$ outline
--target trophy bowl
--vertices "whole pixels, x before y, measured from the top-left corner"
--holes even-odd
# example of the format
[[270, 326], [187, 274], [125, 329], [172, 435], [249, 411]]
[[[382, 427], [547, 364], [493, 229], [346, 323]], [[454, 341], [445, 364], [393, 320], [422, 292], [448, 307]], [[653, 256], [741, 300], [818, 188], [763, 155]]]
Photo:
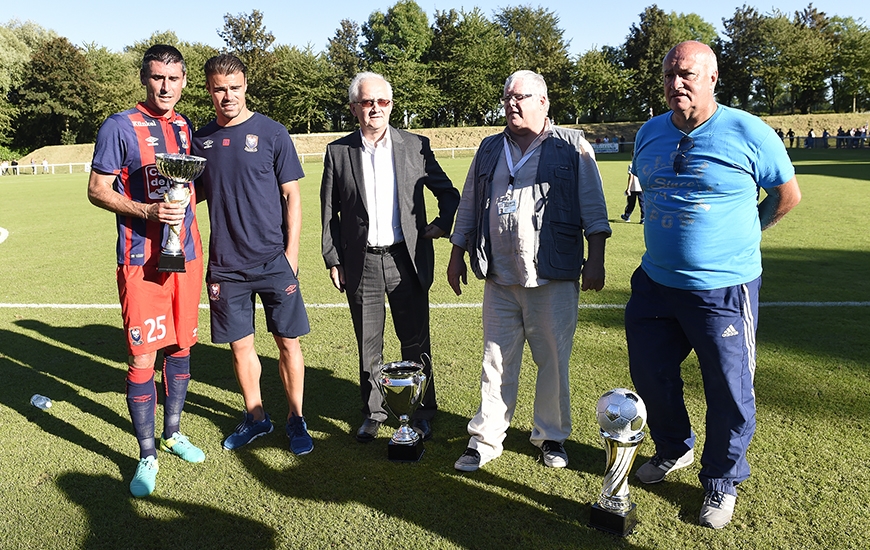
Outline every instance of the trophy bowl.
[[160, 174], [176, 183], [186, 183], [194, 180], [201, 175], [205, 167], [206, 159], [202, 157], [179, 153], [157, 153], [155, 156], [155, 164], [157, 169]]
[[[178, 153], [155, 153], [155, 166], [160, 174], [173, 182], [164, 196], [164, 202], [180, 203], [185, 206], [190, 200], [190, 190], [187, 184], [201, 175], [205, 167], [206, 159], [202, 157]], [[185, 260], [180, 235], [181, 224], [167, 226], [164, 231], [164, 240], [158, 265], [158, 271], [165, 272], [185, 272]]]
[[392, 436], [388, 448], [388, 456], [391, 461], [414, 462], [420, 459], [424, 450], [421, 436], [409, 426], [410, 418], [421, 402], [428, 380], [424, 373], [422, 364], [409, 361], [402, 361], [382, 365], [378, 386], [384, 401], [384, 406], [399, 419], [400, 427]]

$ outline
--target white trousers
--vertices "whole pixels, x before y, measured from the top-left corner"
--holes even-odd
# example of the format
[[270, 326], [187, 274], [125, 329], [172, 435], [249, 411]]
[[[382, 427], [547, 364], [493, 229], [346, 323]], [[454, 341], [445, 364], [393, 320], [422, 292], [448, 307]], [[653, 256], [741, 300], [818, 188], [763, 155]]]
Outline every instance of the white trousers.
[[476, 449], [481, 455], [481, 465], [501, 455], [506, 434], [516, 407], [520, 370], [525, 342], [528, 342], [532, 357], [538, 369], [535, 389], [534, 424], [530, 439], [533, 445], [540, 446], [544, 440], [563, 442], [571, 434], [571, 417], [569, 375], [569, 362], [577, 320], [579, 291], [578, 283], [571, 281], [552, 281], [540, 287], [528, 288], [516, 285], [504, 286], [486, 280], [485, 284], [483, 306], [483, 328], [484, 350], [481, 380], [481, 403], [477, 413], [468, 424], [468, 431], [471, 436], [469, 447]]

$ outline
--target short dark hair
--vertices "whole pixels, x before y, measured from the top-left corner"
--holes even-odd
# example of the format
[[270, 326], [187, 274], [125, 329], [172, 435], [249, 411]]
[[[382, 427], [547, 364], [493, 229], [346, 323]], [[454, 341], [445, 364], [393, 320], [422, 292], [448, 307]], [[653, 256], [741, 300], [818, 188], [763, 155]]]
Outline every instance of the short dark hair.
[[208, 59], [204, 66], [204, 70], [206, 79], [213, 75], [228, 75], [241, 72], [246, 80], [247, 67], [237, 56], [228, 53], [224, 53]]
[[182, 72], [186, 75], [186, 65], [183, 57], [179, 50], [172, 46], [164, 44], [157, 44], [150, 47], [144, 54], [140, 72], [140, 79], [149, 74], [149, 65], [151, 61], [158, 61], [167, 64], [180, 63], [182, 67]]

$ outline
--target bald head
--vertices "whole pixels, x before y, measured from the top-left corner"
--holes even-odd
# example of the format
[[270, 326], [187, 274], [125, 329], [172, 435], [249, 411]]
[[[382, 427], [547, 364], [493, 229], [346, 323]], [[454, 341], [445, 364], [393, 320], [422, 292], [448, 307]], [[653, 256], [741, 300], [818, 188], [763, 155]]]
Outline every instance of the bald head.
[[717, 58], [710, 47], [697, 41], [687, 41], [679, 44], [670, 50], [663, 60], [663, 69], [664, 89], [666, 101], [673, 112], [672, 119], [677, 126], [686, 131], [690, 131], [710, 118], [717, 108], [714, 95], [715, 85], [718, 79]]

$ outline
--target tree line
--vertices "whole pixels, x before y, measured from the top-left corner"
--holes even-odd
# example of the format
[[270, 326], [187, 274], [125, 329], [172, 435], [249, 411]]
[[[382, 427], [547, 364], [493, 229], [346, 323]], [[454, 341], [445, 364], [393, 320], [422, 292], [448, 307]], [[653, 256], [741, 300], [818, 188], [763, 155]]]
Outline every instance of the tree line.
[[[558, 14], [543, 7], [522, 6], [501, 8], [488, 18], [480, 9], [436, 11], [432, 21], [414, 0], [400, 0], [384, 12], [374, 11], [364, 23], [342, 19], [325, 51], [276, 43], [259, 10], [224, 17], [224, 27], [217, 32], [226, 45], [221, 51], [237, 54], [249, 67], [248, 106], [284, 123], [291, 133], [346, 131], [355, 124], [347, 109], [347, 87], [357, 71], [370, 70], [384, 74], [394, 87], [394, 124], [404, 127], [482, 126], [502, 124], [500, 98], [505, 77], [516, 69], [531, 69], [544, 75], [549, 85], [552, 118], [558, 123], [641, 120], [667, 109], [662, 96], [661, 61], [669, 49], [680, 41], [694, 39], [711, 45], [719, 58], [718, 102], [761, 114], [858, 111], [869, 107], [870, 93], [865, 78], [870, 68], [870, 33], [863, 20], [820, 13], [813, 5], [789, 15], [776, 10], [767, 14], [745, 4], [723, 21], [724, 34], [696, 14], [666, 13], [654, 4], [644, 9], [619, 47], [606, 46], [571, 57]], [[162, 32], [114, 52], [93, 42], [79, 47], [35, 23], [12, 21], [0, 27], [0, 152], [28, 151], [48, 144], [93, 143], [100, 124], [109, 114], [129, 108], [142, 94], [137, 72], [144, 52], [152, 43], [171, 43], [184, 54], [188, 68], [188, 85], [177, 108], [200, 127], [213, 117], [213, 107], [205, 89], [202, 65], [219, 50], [201, 43], [187, 43], [171, 31]]]

